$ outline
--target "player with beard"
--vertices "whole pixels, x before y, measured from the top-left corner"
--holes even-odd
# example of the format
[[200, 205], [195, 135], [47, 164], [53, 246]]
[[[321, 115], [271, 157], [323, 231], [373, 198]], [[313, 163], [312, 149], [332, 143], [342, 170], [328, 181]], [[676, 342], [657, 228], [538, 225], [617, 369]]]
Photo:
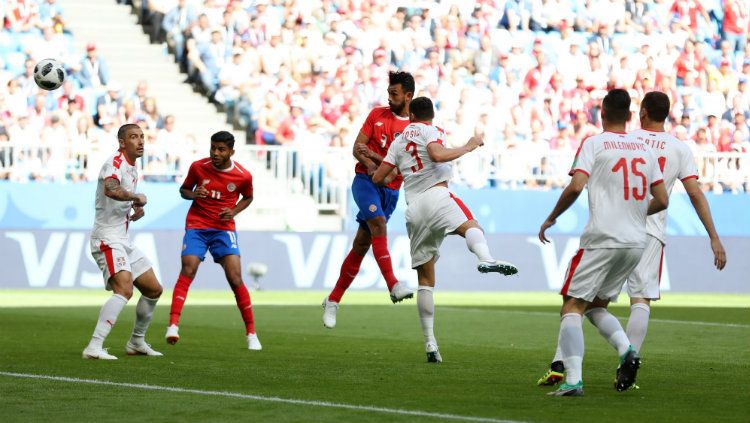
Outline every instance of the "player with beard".
[[396, 206], [403, 178], [399, 175], [388, 185], [381, 187], [374, 184], [371, 178], [386, 154], [392, 142], [409, 123], [409, 104], [414, 95], [415, 85], [413, 76], [407, 72], [389, 72], [388, 106], [375, 107], [371, 110], [356, 139], [352, 153], [358, 162], [355, 168], [356, 173], [352, 186], [353, 197], [359, 209], [356, 219], [359, 225], [351, 250], [342, 264], [339, 277], [333, 290], [323, 301], [323, 323], [326, 328], [335, 328], [338, 305], [344, 293], [358, 273], [363, 259], [371, 245], [377, 263], [389, 289], [391, 299], [394, 303], [413, 297], [413, 292], [397, 280], [394, 274], [390, 255], [387, 244], [387, 222]]

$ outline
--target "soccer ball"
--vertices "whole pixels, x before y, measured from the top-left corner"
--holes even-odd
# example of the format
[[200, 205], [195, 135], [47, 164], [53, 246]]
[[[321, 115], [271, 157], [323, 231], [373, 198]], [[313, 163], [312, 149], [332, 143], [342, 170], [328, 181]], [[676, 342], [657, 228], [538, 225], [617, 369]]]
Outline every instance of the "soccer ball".
[[43, 59], [34, 67], [34, 80], [39, 87], [45, 90], [55, 90], [61, 86], [65, 78], [65, 71], [63, 65], [58, 61], [54, 59]]

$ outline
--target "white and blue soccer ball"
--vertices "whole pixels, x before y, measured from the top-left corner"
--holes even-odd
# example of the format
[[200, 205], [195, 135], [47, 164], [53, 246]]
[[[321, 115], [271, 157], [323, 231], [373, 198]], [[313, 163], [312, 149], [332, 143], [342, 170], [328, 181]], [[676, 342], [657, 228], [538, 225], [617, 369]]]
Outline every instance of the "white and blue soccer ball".
[[45, 90], [54, 90], [58, 88], [63, 84], [65, 77], [65, 70], [62, 63], [54, 59], [45, 59], [37, 63], [34, 69], [34, 79], [36, 84], [41, 88]]

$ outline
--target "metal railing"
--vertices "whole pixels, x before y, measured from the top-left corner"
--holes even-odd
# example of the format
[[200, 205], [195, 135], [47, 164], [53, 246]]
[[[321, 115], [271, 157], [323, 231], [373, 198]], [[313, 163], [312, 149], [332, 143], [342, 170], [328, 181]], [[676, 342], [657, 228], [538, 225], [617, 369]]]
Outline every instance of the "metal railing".
[[[349, 148], [321, 148], [289, 146], [242, 145], [236, 147], [235, 159], [253, 172], [257, 187], [262, 183], [271, 196], [278, 190], [284, 190], [286, 194], [306, 195], [312, 198], [319, 211], [345, 215], [355, 161]], [[570, 151], [541, 151], [512, 149], [478, 150], [463, 157], [455, 163], [452, 182], [476, 188], [491, 186], [507, 189], [544, 189], [564, 186], [568, 180], [567, 175], [574, 153]], [[96, 180], [102, 163], [111, 153], [93, 149], [11, 143], [0, 144], [0, 178], [22, 182]], [[700, 182], [713, 191], [750, 192], [750, 153], [725, 153], [707, 152], [696, 154], [696, 162], [699, 172]], [[203, 149], [184, 149], [178, 153], [148, 145], [146, 154], [140, 159], [141, 173], [147, 182], [181, 181], [191, 162], [206, 156], [208, 152]]]

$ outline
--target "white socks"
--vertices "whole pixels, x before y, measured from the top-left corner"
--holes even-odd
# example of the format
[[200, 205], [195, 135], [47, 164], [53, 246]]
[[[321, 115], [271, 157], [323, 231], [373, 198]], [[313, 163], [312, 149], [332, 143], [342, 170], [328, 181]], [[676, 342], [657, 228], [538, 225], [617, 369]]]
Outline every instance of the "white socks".
[[104, 304], [101, 309], [97, 323], [89, 345], [93, 347], [102, 348], [104, 341], [109, 334], [123, 308], [129, 300], [118, 294], [113, 294]]
[[468, 249], [478, 257], [479, 261], [494, 261], [494, 260], [489, 250], [485, 236], [481, 229], [474, 227], [468, 229], [465, 234], [465, 239]]
[[560, 330], [558, 344], [562, 352], [565, 371], [565, 383], [572, 385], [576, 384], [582, 380], [582, 363], [584, 352], [584, 342], [582, 324], [582, 316], [576, 313], [567, 313], [561, 317]]
[[152, 319], [153, 312], [157, 304], [158, 298], [148, 298], [143, 295], [141, 295], [136, 307], [136, 318], [131, 340], [138, 342], [143, 342], [143, 339]]
[[436, 344], [433, 328], [434, 322], [434, 311], [433, 288], [428, 286], [419, 286], [417, 294], [417, 305], [424, 337], [426, 343], [432, 343]]
[[647, 333], [648, 323], [650, 315], [650, 306], [644, 303], [638, 303], [631, 305], [631, 311], [627, 326], [627, 335], [633, 347], [636, 351], [640, 352], [643, 343]]
[[590, 320], [597, 328], [602, 336], [616, 349], [619, 356], [621, 356], [627, 352], [630, 345], [630, 341], [618, 320], [605, 308], [601, 307], [597, 307], [589, 310], [585, 313]]

